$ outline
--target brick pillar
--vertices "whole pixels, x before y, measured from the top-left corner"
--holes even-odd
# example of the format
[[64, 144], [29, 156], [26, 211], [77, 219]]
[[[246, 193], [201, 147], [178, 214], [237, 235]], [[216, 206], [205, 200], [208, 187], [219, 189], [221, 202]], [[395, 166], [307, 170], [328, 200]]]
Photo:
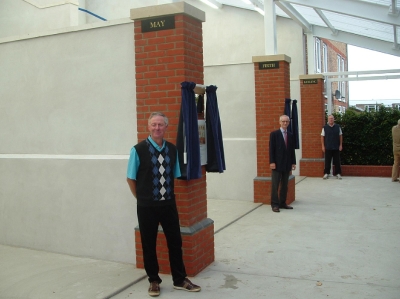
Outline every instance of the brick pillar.
[[301, 121], [302, 133], [302, 157], [300, 160], [300, 176], [318, 177], [322, 177], [324, 168], [324, 155], [321, 148], [321, 130], [325, 123], [325, 98], [323, 94], [324, 88], [324, 76], [316, 73], [311, 75], [301, 75], [300, 78], [301, 100], [301, 105], [302, 117]]
[[[271, 204], [271, 170], [269, 166], [269, 139], [270, 133], [280, 127], [279, 118], [284, 113], [285, 103], [285, 98], [290, 98], [290, 66], [291, 58], [285, 55], [271, 55], [269, 56], [259, 56], [253, 57], [255, 80], [255, 88], [256, 130], [257, 154], [257, 176], [254, 180], [254, 202], [267, 204]], [[289, 180], [287, 203], [289, 204], [295, 200], [295, 183], [294, 176], [290, 175]]]
[[[181, 82], [190, 81], [200, 84], [204, 83], [202, 24], [205, 20], [204, 12], [184, 2], [175, 3], [141, 8], [131, 10], [131, 17], [135, 22], [135, 52], [138, 140], [143, 140], [149, 135], [147, 124], [149, 114], [153, 111], [162, 111], [169, 117], [169, 123], [166, 139], [175, 144], [181, 104]], [[183, 241], [183, 252], [186, 269], [188, 276], [194, 276], [214, 261], [214, 225], [212, 220], [207, 217], [207, 198], [206, 173], [203, 165], [202, 170], [202, 178], [188, 181], [180, 180], [175, 180], [175, 190]], [[161, 273], [170, 273], [168, 251], [164, 234], [160, 228], [158, 236], [157, 249]], [[136, 256], [136, 267], [144, 268], [140, 232], [138, 226], [135, 230]]]

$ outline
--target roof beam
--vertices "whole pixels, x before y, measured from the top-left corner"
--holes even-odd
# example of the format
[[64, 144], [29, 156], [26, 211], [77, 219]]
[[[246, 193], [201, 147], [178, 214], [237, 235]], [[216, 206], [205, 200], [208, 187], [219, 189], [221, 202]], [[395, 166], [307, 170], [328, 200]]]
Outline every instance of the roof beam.
[[393, 25], [393, 30], [394, 40], [393, 38], [394, 42], [393, 47], [395, 49], [399, 49], [399, 47], [397, 35], [397, 26], [395, 25]]
[[282, 2], [283, 1], [275, 0], [275, 4], [281, 9], [294, 21], [301, 26], [306, 33], [312, 33], [312, 28], [313, 26], [295, 9], [291, 4]]
[[255, 7], [264, 8], [264, 1], [254, 0], [249, 0]]
[[389, 14], [395, 16], [396, 18], [399, 14], [399, 10], [397, 8], [397, 0], [392, 0], [392, 4], [390, 6], [389, 10]]
[[389, 13], [389, 6], [387, 6], [370, 2], [355, 0], [338, 0], [332, 1], [310, 0], [280, 0], [276, 2], [288, 4], [294, 4], [337, 13], [339, 14], [346, 15], [378, 22], [387, 24], [391, 24], [400, 26], [400, 16]]
[[335, 36], [338, 32], [338, 30], [334, 28], [334, 27], [326, 17], [320, 9], [316, 9], [314, 8], [315, 11], [324, 22], [330, 29]]
[[400, 57], [400, 50], [393, 47], [393, 43], [380, 40], [372, 38], [350, 33], [342, 31], [338, 31], [338, 35], [333, 35], [329, 28], [313, 25], [313, 31], [314, 35], [319, 37], [326, 38], [332, 40], [337, 41], [364, 48], [395, 56]]

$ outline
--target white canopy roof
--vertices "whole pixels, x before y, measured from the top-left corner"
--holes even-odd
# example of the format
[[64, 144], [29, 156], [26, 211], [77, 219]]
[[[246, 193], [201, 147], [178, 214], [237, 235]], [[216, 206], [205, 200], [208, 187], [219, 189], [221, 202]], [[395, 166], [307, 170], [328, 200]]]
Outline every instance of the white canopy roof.
[[304, 32], [320, 37], [338, 41], [352, 45], [397, 56], [400, 56], [400, 31], [399, 33], [400, 19], [399, 14], [400, 6], [397, 0], [206, 0], [215, 4], [221, 8], [225, 5], [233, 6], [247, 9], [264, 11], [266, 15], [270, 13], [264, 9], [264, 4], [273, 2], [275, 6], [276, 15], [293, 19], [297, 24], [303, 28]]

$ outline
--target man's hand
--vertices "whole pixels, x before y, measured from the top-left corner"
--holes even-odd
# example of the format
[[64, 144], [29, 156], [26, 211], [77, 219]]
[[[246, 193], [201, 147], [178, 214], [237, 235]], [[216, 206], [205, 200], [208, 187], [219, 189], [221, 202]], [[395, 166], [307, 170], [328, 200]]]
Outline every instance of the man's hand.
[[296, 165], [293, 164], [292, 166], [292, 170], [295, 170], [296, 169]]
[[131, 192], [136, 199], [136, 180], [134, 180], [127, 178], [127, 182], [131, 191]]
[[275, 163], [271, 163], [270, 166], [271, 169], [276, 169], [276, 164]]

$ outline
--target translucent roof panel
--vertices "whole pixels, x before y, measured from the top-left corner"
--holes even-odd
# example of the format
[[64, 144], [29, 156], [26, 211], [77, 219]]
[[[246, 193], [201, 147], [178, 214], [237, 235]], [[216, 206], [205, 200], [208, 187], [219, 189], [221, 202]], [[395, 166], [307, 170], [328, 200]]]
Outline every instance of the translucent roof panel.
[[313, 8], [303, 6], [299, 5], [292, 5], [310, 24], [315, 25], [322, 26], [326, 27], [326, 25]]
[[[391, 0], [360, 0], [360, 1], [373, 3], [382, 5], [389, 6], [391, 5]], [[398, 3], [397, 2], [397, 6], [398, 8], [400, 4]]]
[[[400, 35], [400, 17], [398, 11], [400, 11], [400, 0], [396, 1], [396, 5], [397, 11], [393, 12], [391, 8], [392, 0], [353, 0], [349, 1], [343, 0], [275, 0], [276, 13], [278, 16], [290, 18], [284, 11], [290, 11], [293, 18], [297, 18], [297, 23], [301, 23], [299, 18], [305, 19], [308, 24], [322, 28], [330, 27], [331, 31], [338, 30], [339, 34], [335, 36], [336, 40], [342, 41], [341, 37], [345, 35], [347, 39], [343, 41], [349, 43], [349, 41], [362, 39], [362, 45], [370, 44], [370, 49], [379, 48], [375, 50], [398, 56], [400, 56], [400, 47], [398, 43]], [[255, 6], [263, 8], [264, 0], [248, 0], [246, 4], [244, 0], [213, 0], [225, 5], [234, 6], [254, 10]], [[325, 20], [317, 13], [317, 10], [322, 13]], [[312, 28], [307, 25], [307, 29]], [[355, 36], [359, 38], [350, 38]], [[304, 21], [300, 25], [304, 25]], [[339, 32], [343, 32], [342, 36]]]
[[393, 26], [386, 24], [355, 17], [340, 14], [331, 12], [323, 12], [330, 21], [335, 28], [339, 30], [365, 36], [376, 39], [379, 39], [384, 41], [393, 42]]

